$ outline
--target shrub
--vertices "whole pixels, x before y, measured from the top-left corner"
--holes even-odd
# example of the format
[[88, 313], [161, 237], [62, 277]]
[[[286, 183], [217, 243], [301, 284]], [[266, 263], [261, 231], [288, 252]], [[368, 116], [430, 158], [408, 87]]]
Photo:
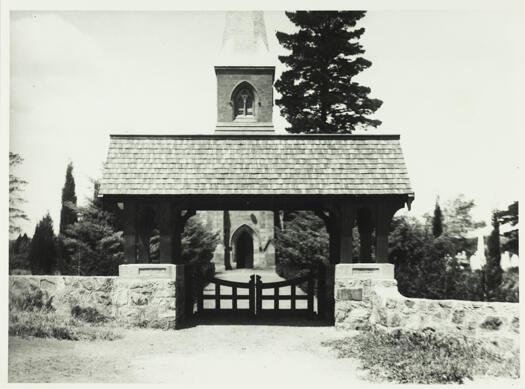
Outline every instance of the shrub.
[[13, 289], [9, 295], [9, 309], [12, 310], [31, 311], [38, 310], [52, 310], [52, 299], [44, 292], [40, 289], [32, 286], [19, 288], [15, 285], [13, 285]]
[[102, 323], [107, 322], [108, 318], [102, 314], [98, 312], [95, 308], [89, 307], [84, 308], [76, 305], [71, 309], [71, 313], [74, 318], [90, 323]]
[[375, 381], [393, 381], [399, 383], [433, 384], [452, 383], [462, 383], [467, 379], [471, 379], [476, 375], [489, 375], [519, 377], [519, 356], [516, 351], [508, 355], [499, 354], [490, 349], [479, 340], [459, 334], [448, 334], [429, 330], [417, 331], [401, 331], [385, 332], [377, 330], [325, 344], [338, 351], [339, 357], [355, 357], [359, 359], [363, 368], [368, 372], [368, 378]]

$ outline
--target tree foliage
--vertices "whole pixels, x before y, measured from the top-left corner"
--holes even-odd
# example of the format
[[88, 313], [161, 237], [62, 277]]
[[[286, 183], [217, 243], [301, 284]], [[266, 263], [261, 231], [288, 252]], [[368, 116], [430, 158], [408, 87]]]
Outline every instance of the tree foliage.
[[284, 225], [282, 229], [278, 228], [275, 229], [275, 246], [277, 262], [277, 272], [287, 278], [288, 272], [298, 272], [304, 270], [311, 270], [316, 271], [317, 267], [320, 263], [328, 263], [329, 249], [328, 235], [323, 221], [312, 212], [306, 211], [297, 211], [295, 212], [287, 212], [284, 216]]
[[370, 88], [361, 85], [354, 80], [354, 76], [371, 66], [371, 62], [360, 56], [365, 52], [359, 40], [366, 29], [356, 27], [357, 22], [366, 15], [364, 11], [300, 11], [286, 13], [287, 17], [300, 29], [295, 33], [289, 34], [277, 31], [277, 38], [282, 46], [292, 52], [288, 55], [279, 57], [280, 61], [286, 65], [286, 69], [275, 84], [276, 90], [281, 94], [281, 98], [276, 100], [284, 116], [290, 125], [286, 130], [293, 133], [350, 133], [359, 128], [376, 127], [380, 125], [381, 121], [368, 118], [383, 104], [380, 100], [369, 98]]
[[123, 257], [123, 242], [122, 231], [118, 231], [115, 225], [115, 215], [102, 209], [101, 205], [96, 195], [98, 184], [95, 182], [95, 195], [85, 207], [76, 207], [71, 201], [65, 206], [73, 208], [71, 214], [80, 215], [80, 219], [67, 227], [62, 236], [62, 241], [64, 253], [60, 268], [62, 274], [101, 276], [106, 275], [118, 275], [118, 265], [122, 263]]
[[474, 203], [460, 195], [446, 206], [442, 234], [437, 237], [428, 227], [430, 218], [426, 215], [426, 223], [416, 218], [404, 216], [394, 218], [391, 225], [389, 257], [390, 262], [395, 264], [395, 274], [400, 292], [407, 297], [442, 299], [457, 299], [483, 301], [518, 301], [518, 284], [514, 269], [503, 272], [500, 266], [498, 212], [493, 215], [493, 230], [489, 240], [489, 248], [487, 258], [487, 266], [480, 270], [472, 271], [468, 265], [460, 262], [457, 254], [470, 245], [469, 233], [477, 227], [484, 224], [473, 220], [471, 213]]
[[9, 246], [9, 269], [11, 275], [13, 271], [29, 271], [30, 269], [28, 258], [31, 240], [25, 233], [23, 235], [19, 234], [16, 240], [11, 240]]
[[472, 211], [475, 206], [475, 202], [471, 199], [467, 199], [462, 194], [447, 202], [444, 207], [443, 212], [444, 216], [443, 221], [443, 227], [445, 232], [453, 239], [457, 249], [457, 252], [465, 251], [470, 257], [476, 250], [476, 245], [475, 240], [469, 238], [469, 234], [477, 229], [485, 226], [484, 222], [475, 220], [472, 214]]
[[502, 251], [508, 251], [514, 254], [518, 255], [519, 251], [519, 235], [517, 226], [519, 220], [518, 201], [511, 203], [506, 210], [500, 211], [498, 213], [499, 224], [509, 226], [512, 228], [507, 231], [503, 233], [504, 240], [501, 247]]
[[436, 203], [434, 211], [434, 215], [432, 221], [432, 232], [433, 236], [437, 238], [438, 237], [443, 233], [443, 216], [438, 202], [436, 200]]
[[500, 236], [499, 225], [498, 212], [494, 211], [492, 218], [492, 231], [488, 239], [487, 246], [487, 256], [486, 258], [487, 262], [484, 269], [485, 273], [487, 294], [489, 299], [494, 299], [497, 293], [498, 288], [502, 281], [501, 256]]
[[77, 199], [75, 192], [75, 181], [73, 175], [73, 166], [71, 162], [70, 162], [67, 167], [66, 171], [65, 182], [64, 186], [62, 190], [62, 197], [61, 201], [62, 205], [60, 219], [60, 225], [59, 234], [63, 235], [67, 227], [73, 224], [77, 221], [76, 209]]
[[21, 193], [27, 183], [12, 172], [14, 168], [23, 162], [23, 158], [18, 154], [9, 152], [9, 166], [10, 170], [9, 177], [9, 233], [16, 233], [21, 231], [21, 228], [16, 224], [21, 220], [28, 220], [28, 217], [21, 207], [21, 205], [26, 201], [22, 198]]
[[37, 225], [31, 242], [28, 259], [30, 264], [32, 274], [52, 274], [56, 266], [56, 241], [53, 229], [53, 221], [48, 213]]

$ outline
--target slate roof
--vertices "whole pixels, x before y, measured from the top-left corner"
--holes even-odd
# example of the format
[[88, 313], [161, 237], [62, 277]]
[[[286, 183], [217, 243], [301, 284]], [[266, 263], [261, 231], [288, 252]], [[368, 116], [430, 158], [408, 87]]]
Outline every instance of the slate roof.
[[111, 138], [100, 191], [101, 195], [232, 194], [251, 194], [274, 195], [282, 194], [365, 195], [404, 194], [409, 195], [413, 193], [404, 161], [398, 135], [270, 135], [266, 136], [190, 135], [163, 136], [127, 135], [112, 135]]

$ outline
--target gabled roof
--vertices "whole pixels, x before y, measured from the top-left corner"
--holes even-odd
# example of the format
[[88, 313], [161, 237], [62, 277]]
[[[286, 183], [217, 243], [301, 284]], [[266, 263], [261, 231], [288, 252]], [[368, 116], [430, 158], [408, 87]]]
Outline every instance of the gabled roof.
[[403, 157], [398, 135], [269, 135], [265, 136], [191, 135], [163, 136], [112, 135], [100, 190], [101, 195], [161, 195], [176, 194], [215, 195], [219, 194], [272, 195], [288, 194], [325, 195], [409, 195], [413, 194]]

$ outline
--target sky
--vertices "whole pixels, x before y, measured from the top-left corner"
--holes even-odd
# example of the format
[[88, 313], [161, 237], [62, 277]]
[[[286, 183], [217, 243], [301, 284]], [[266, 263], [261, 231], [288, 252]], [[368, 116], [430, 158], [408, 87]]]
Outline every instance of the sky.
[[[25, 162], [12, 172], [29, 182], [22, 196], [28, 201], [23, 206], [30, 219], [20, 225], [31, 236], [37, 222], [49, 211], [58, 231], [61, 193], [68, 161], [73, 163], [78, 198], [81, 204], [92, 195], [92, 179], [101, 178], [110, 133], [174, 134], [185, 133], [213, 133], [216, 120], [216, 82], [213, 66], [220, 49], [224, 24], [224, 12], [148, 12], [112, 11], [24, 12], [10, 12], [10, 151], [21, 154]], [[523, 15], [511, 10], [429, 11], [370, 11], [358, 24], [366, 29], [361, 41], [366, 51], [364, 56], [374, 64], [357, 77], [357, 81], [372, 88], [371, 96], [383, 100], [384, 105], [373, 115], [384, 123], [377, 129], [368, 129], [369, 134], [399, 134], [415, 197], [410, 214], [417, 216], [432, 211], [437, 195], [443, 203], [461, 193], [477, 203], [474, 216], [489, 223], [491, 209], [504, 208], [519, 197], [519, 131], [523, 123], [522, 107], [525, 101], [525, 53], [519, 38], [524, 36]], [[294, 27], [282, 11], [265, 11], [269, 48], [275, 58], [276, 79], [284, 69], [276, 57], [287, 53], [275, 39], [275, 31], [293, 32]], [[285, 121], [274, 106], [274, 122], [277, 132], [284, 133]]]

